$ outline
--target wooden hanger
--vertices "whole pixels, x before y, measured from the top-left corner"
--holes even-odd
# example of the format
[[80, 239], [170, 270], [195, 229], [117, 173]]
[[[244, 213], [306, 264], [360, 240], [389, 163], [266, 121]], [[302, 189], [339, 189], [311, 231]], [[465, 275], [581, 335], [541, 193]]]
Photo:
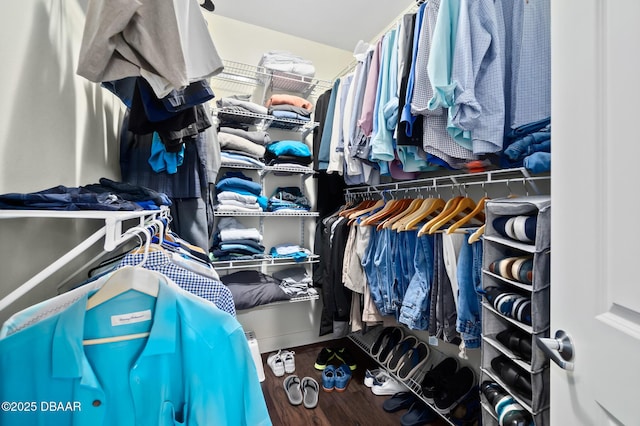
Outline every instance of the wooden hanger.
[[391, 228], [396, 229], [398, 232], [411, 230], [415, 229], [415, 226], [426, 219], [438, 214], [445, 206], [445, 201], [440, 198], [428, 198], [423, 200], [418, 209], [412, 214], [402, 219]]
[[381, 208], [385, 205], [385, 201], [381, 199], [377, 200], [373, 204], [366, 208], [362, 209], [360, 209], [348, 215], [349, 220], [350, 219], [355, 219], [361, 216], [371, 212], [377, 209]]
[[383, 208], [365, 219], [360, 223], [361, 226], [365, 226], [375, 224], [406, 209], [412, 200], [409, 199], [393, 199], [386, 203]]
[[473, 244], [475, 242], [479, 240], [484, 233], [486, 228], [486, 224], [484, 224], [469, 237], [468, 242], [469, 244]]
[[453, 209], [444, 216], [439, 216], [436, 222], [429, 228], [428, 233], [432, 234], [443, 227], [445, 225], [449, 223], [454, 223], [458, 220], [463, 218], [475, 209], [476, 205], [475, 201], [468, 197], [464, 197], [458, 201]]
[[480, 224], [484, 224], [485, 220], [484, 207], [488, 197], [484, 195], [478, 202], [473, 210], [468, 214], [461, 219], [456, 222], [447, 229], [446, 234], [451, 234], [452, 233], [463, 225], [473, 220], [480, 222]]
[[428, 233], [432, 226], [452, 212], [458, 204], [464, 197], [460, 196], [455, 196], [447, 201], [444, 207], [440, 213], [433, 218], [424, 225], [422, 227], [418, 232], [418, 237], [419, 237]]
[[408, 208], [398, 214], [395, 215], [386, 219], [382, 225], [382, 228], [386, 229], [388, 228], [397, 229], [392, 226], [396, 223], [401, 219], [407, 217], [418, 209], [424, 200], [425, 199], [419, 198], [415, 198], [417, 199], [413, 199]]
[[398, 204], [394, 211], [389, 213], [386, 217], [379, 221], [378, 226], [377, 224], [376, 230], [378, 231], [382, 230], [384, 225], [388, 220], [397, 216], [401, 216], [408, 210], [409, 206], [413, 203], [414, 199], [402, 199]]
[[373, 200], [363, 200], [358, 204], [349, 208], [347, 208], [339, 212], [338, 215], [342, 217], [347, 217], [353, 212], [367, 208], [374, 204], [376, 202]]

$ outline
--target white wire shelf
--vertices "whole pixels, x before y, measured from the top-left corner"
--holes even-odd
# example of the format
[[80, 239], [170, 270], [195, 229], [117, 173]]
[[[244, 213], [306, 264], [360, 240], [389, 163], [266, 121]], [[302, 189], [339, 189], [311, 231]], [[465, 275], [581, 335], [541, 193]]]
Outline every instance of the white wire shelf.
[[213, 108], [213, 114], [215, 114], [221, 119], [227, 118], [230, 121], [237, 121], [248, 124], [255, 125], [257, 130], [264, 131], [269, 128], [275, 128], [300, 132], [306, 137], [311, 131], [319, 125], [319, 123], [311, 120], [303, 120], [273, 116], [269, 114], [260, 114], [249, 111], [244, 111], [221, 108]]
[[292, 257], [275, 257], [270, 255], [266, 255], [262, 258], [256, 259], [235, 260], [227, 261], [213, 261], [214, 268], [220, 270], [250, 268], [254, 268], [258, 266], [275, 266], [300, 265], [318, 263], [320, 256], [316, 254], [309, 254], [305, 260], [301, 261], [297, 261]]
[[293, 174], [312, 175], [316, 172], [312, 168], [300, 165], [291, 165], [287, 164], [267, 166], [267, 165], [262, 166], [246, 164], [247, 163], [236, 163], [223, 161], [220, 167], [250, 170], [257, 170], [264, 174], [271, 173], [277, 175], [289, 175]]
[[212, 82], [214, 89], [222, 89], [233, 90], [238, 87], [251, 87], [264, 86], [268, 87], [272, 90], [278, 90], [300, 94], [301, 96], [306, 97], [310, 96], [315, 97], [332, 87], [332, 82], [328, 81], [281, 71], [274, 70], [261, 66], [256, 66], [228, 60], [223, 60], [224, 68], [222, 72], [212, 78]]
[[320, 213], [316, 212], [281, 212], [283, 213], [275, 212], [250, 212], [234, 211], [224, 212], [214, 211], [214, 216], [224, 217], [233, 216], [265, 217], [318, 217]]

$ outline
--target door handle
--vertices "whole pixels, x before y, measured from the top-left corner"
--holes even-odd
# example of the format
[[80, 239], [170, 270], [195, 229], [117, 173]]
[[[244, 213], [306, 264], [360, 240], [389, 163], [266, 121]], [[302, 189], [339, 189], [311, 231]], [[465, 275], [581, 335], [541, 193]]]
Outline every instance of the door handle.
[[541, 338], [537, 336], [534, 336], [537, 344], [550, 359], [563, 369], [570, 371], [574, 370], [574, 364], [572, 361], [574, 354], [574, 349], [572, 341], [569, 335], [562, 330], [557, 330], [554, 338]]

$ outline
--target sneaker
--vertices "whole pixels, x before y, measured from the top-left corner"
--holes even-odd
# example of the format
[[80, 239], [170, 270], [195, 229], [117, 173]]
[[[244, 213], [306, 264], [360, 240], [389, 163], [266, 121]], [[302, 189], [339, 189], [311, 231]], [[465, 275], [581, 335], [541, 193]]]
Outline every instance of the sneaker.
[[350, 367], [346, 364], [341, 364], [335, 371], [334, 377], [335, 377], [334, 381], [335, 385], [335, 390], [339, 392], [344, 392], [352, 376]]
[[324, 347], [320, 352], [317, 357], [314, 366], [315, 369], [320, 370], [324, 370], [332, 359], [334, 358], [335, 354], [333, 350], [329, 348]]
[[327, 365], [325, 369], [323, 370], [322, 375], [322, 387], [324, 391], [328, 392], [332, 392], [335, 387], [335, 372], [336, 368], [332, 365]]
[[395, 379], [390, 377], [381, 384], [379, 385], [375, 385], [371, 387], [372, 392], [376, 395], [393, 395], [399, 392], [405, 391], [407, 390], [406, 386], [402, 384], [402, 383]]
[[356, 369], [357, 365], [355, 360], [351, 353], [345, 348], [340, 348], [336, 350], [334, 350], [334, 356], [343, 363], [348, 365], [350, 369], [352, 371]]
[[370, 388], [375, 385], [380, 385], [390, 377], [389, 373], [383, 369], [375, 369], [373, 370], [366, 370], [365, 375], [364, 382], [365, 386]]
[[480, 388], [482, 393], [487, 400], [490, 406], [493, 407], [494, 413], [498, 418], [501, 424], [512, 424], [532, 426], [533, 422], [530, 414], [510, 395], [497, 383], [488, 381], [484, 381]]
[[276, 377], [280, 377], [284, 376], [285, 372], [285, 367], [284, 362], [281, 356], [281, 351], [270, 354], [267, 358], [267, 364], [271, 369], [273, 373]]
[[453, 408], [474, 388], [475, 382], [475, 375], [472, 369], [466, 366], [459, 369], [456, 373], [443, 383], [442, 387], [437, 393], [434, 398], [434, 403], [436, 410], [446, 415]]
[[283, 359], [284, 365], [285, 373], [292, 374], [295, 370], [295, 353], [296, 352], [284, 350], [286, 351], [282, 351], [281, 355], [282, 361]]
[[433, 403], [435, 395], [437, 394], [438, 390], [442, 388], [444, 382], [450, 379], [450, 377], [454, 375], [458, 368], [459, 364], [456, 358], [448, 357], [430, 369], [426, 374], [422, 382], [422, 390], [424, 397], [427, 402]]

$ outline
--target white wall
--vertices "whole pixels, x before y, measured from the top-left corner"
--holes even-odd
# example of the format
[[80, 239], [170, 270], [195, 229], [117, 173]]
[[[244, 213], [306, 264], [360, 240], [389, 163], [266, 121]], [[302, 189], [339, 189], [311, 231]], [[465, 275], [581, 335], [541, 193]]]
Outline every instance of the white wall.
[[[3, 59], [0, 69], [0, 79], [3, 83], [3, 94], [0, 98], [0, 193], [37, 191], [57, 185], [76, 186], [97, 182], [101, 176], [119, 180], [118, 139], [119, 124], [123, 113], [121, 102], [107, 91], [75, 74], [84, 23], [85, 0], [31, 0], [24, 2], [1, 2], [0, 54]], [[66, 252], [99, 226], [94, 222], [34, 219], [0, 219], [0, 299]], [[317, 77], [330, 80], [351, 61], [351, 53], [205, 12], [216, 45], [222, 58], [256, 65], [264, 51], [272, 49], [288, 50], [312, 60], [317, 68]], [[84, 264], [78, 261], [0, 313], [0, 323], [17, 310], [56, 294], [55, 285], [73, 270]]]

